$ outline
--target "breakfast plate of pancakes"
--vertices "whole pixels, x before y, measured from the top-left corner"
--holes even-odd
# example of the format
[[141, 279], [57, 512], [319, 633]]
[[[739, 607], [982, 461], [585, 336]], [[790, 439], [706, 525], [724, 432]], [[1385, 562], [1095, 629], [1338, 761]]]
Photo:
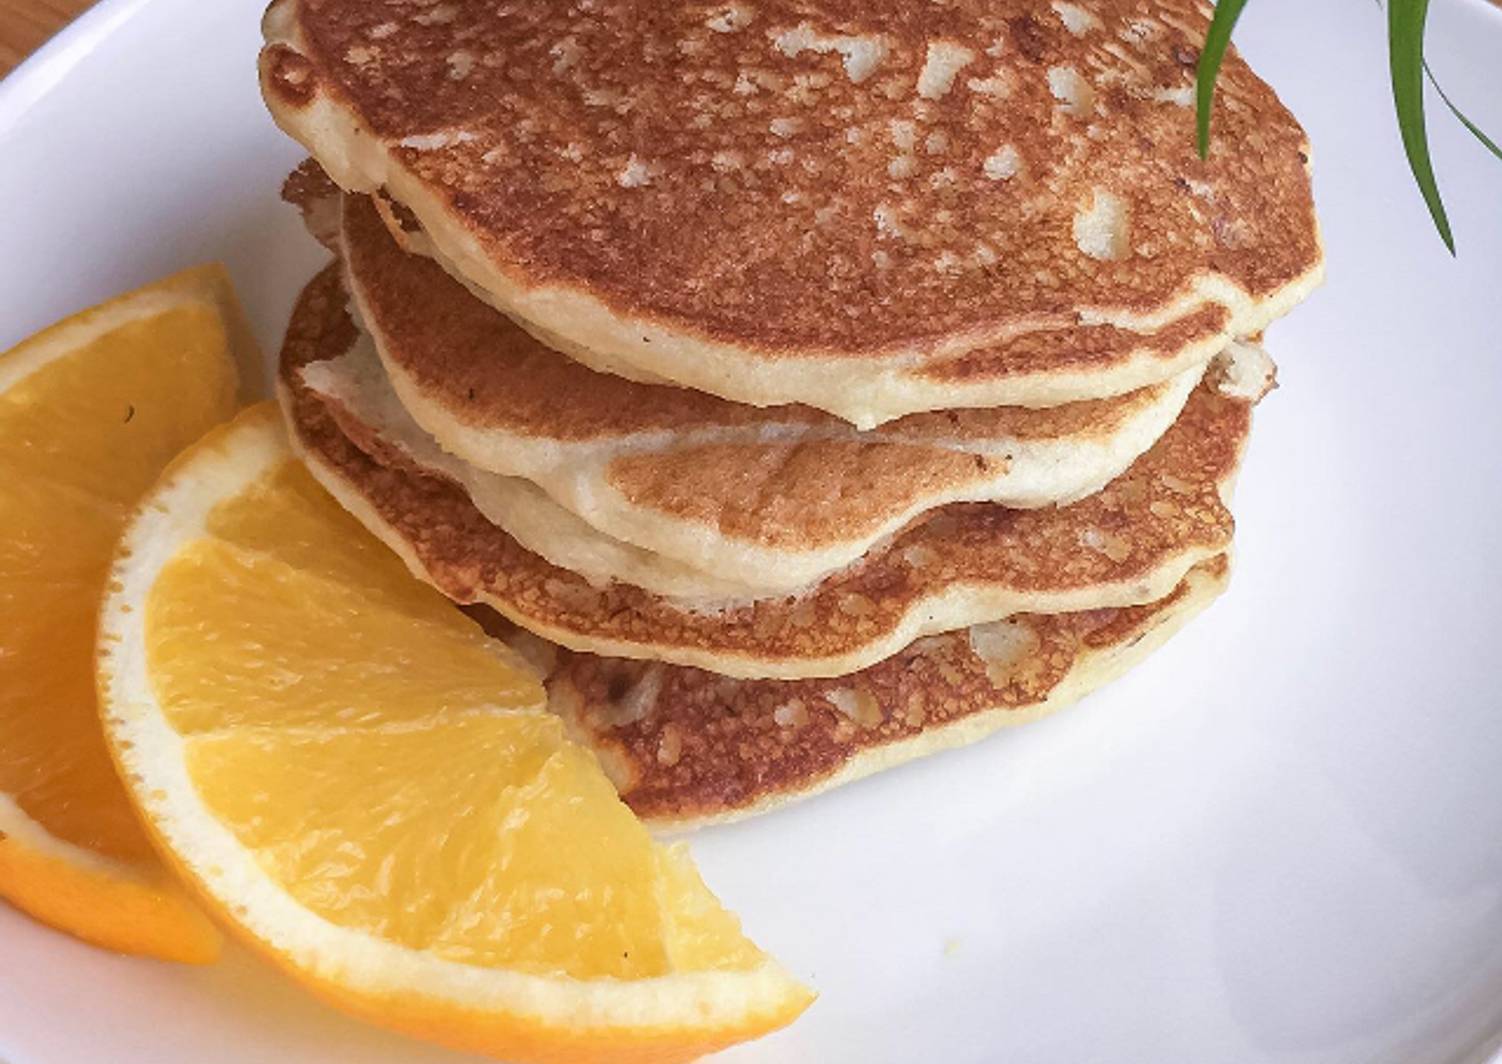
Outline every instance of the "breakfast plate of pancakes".
[[[268, 380], [294, 451], [345, 510], [545, 678], [550, 705], [652, 830], [688, 842], [708, 882], [819, 1000], [794, 1026], [716, 1057], [729, 1061], [1483, 1061], [1502, 1044], [1502, 707], [1488, 653], [1502, 590], [1502, 348], [1491, 328], [1502, 264], [1501, 164], [1431, 101], [1430, 137], [1459, 252], [1447, 254], [1410, 179], [1390, 110], [1382, 12], [1275, 0], [1251, 3], [1221, 75], [1211, 158], [1194, 155], [1193, 86], [1203, 15], [1192, 2], [488, 4], [412, 0], [105, 0], [0, 84], [0, 193], [9, 206], [0, 265], [0, 349], [82, 304], [197, 260], [226, 262], [268, 358]], [[263, 963], [237, 950], [203, 973], [89, 951], [0, 907], [0, 1062], [458, 1061], [464, 1057], [362, 1027], [286, 989]], [[1435, 0], [1427, 52], [1450, 97], [1483, 128], [1502, 132], [1502, 10], [1483, 0]]]

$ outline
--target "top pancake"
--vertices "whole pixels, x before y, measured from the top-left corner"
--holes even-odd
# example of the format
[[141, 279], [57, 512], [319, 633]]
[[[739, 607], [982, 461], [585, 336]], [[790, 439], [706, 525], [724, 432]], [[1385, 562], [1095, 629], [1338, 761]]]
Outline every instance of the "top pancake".
[[382, 0], [279, 0], [267, 11], [262, 87], [274, 115], [348, 190], [383, 190], [414, 213], [444, 265], [548, 342], [585, 362], [634, 376], [665, 379], [753, 404], [806, 402], [865, 427], [917, 410], [990, 405], [1046, 405], [1123, 393], [1169, 377], [1283, 313], [1316, 282], [1322, 263], [1302, 131], [1269, 89], [1232, 53], [1220, 76], [1214, 149], [1208, 163], [1194, 156], [1192, 81], [1205, 20], [1193, 0], [1089, 0], [1051, 5], [987, 0], [708, 4], [627, 2], [500, 4]]

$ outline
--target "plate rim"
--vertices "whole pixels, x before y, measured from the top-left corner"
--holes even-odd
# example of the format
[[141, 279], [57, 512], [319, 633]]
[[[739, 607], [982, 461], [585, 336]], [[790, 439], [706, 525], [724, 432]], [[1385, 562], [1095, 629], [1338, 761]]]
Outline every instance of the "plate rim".
[[101, 43], [148, 5], [152, 0], [99, 0], [36, 49], [0, 80], [0, 138], [5, 138], [26, 115], [29, 110], [55, 88], [85, 58]]
[[[17, 131], [34, 107], [41, 103], [107, 40], [150, 6], [153, 0], [98, 0], [15, 66], [0, 81], [0, 144]], [[1498, 1026], [1458, 1052], [1456, 1064], [1486, 1064], [1502, 1061], [1502, 1020]], [[1479, 10], [1481, 18], [1493, 20], [1492, 26], [1502, 28], [1502, 0], [1439, 0], [1455, 14], [1468, 15]]]

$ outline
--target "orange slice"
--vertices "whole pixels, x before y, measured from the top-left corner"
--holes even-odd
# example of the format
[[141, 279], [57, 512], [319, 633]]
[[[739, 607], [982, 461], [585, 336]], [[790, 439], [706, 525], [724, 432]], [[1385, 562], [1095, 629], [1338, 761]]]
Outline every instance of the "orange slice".
[[254, 365], [254, 348], [221, 267], [191, 269], [68, 318], [0, 356], [0, 896], [56, 927], [108, 948], [200, 963], [218, 955], [219, 935], [157, 861], [115, 774], [100, 731], [93, 679], [95, 621], [115, 542], [132, 507], [177, 451], [232, 414], [241, 377], [235, 364]]
[[144, 818], [186, 878], [255, 947], [326, 999], [367, 1020], [461, 1049], [532, 1061], [681, 1061], [786, 1024], [807, 1006], [811, 995], [749, 941], [700, 880], [685, 850], [657, 845], [616, 795], [591, 752], [570, 742], [528, 665], [425, 585], [329, 498], [292, 456], [274, 411], [260, 406], [196, 445], [167, 472], [124, 537], [101, 622], [99, 680], [107, 738]]

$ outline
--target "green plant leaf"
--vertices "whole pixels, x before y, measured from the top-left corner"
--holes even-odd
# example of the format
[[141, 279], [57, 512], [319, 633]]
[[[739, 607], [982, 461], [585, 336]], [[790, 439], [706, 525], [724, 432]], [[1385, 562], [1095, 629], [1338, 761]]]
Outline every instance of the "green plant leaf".
[[1502, 161], [1502, 149], [1455, 105], [1434, 76], [1425, 59], [1424, 66], [1425, 76], [1456, 119], [1461, 122], [1466, 129], [1498, 159]]
[[1423, 38], [1430, 0], [1389, 0], [1387, 5], [1390, 67], [1393, 97], [1403, 145], [1412, 172], [1442, 240], [1453, 255], [1455, 251], [1453, 235], [1437, 184], [1428, 147], [1424, 105], [1424, 81], [1426, 70], [1423, 54]]
[[1216, 0], [1215, 9], [1198, 62], [1196, 89], [1198, 153], [1202, 160], [1208, 157], [1213, 98], [1220, 68], [1234, 28], [1248, 0]]

